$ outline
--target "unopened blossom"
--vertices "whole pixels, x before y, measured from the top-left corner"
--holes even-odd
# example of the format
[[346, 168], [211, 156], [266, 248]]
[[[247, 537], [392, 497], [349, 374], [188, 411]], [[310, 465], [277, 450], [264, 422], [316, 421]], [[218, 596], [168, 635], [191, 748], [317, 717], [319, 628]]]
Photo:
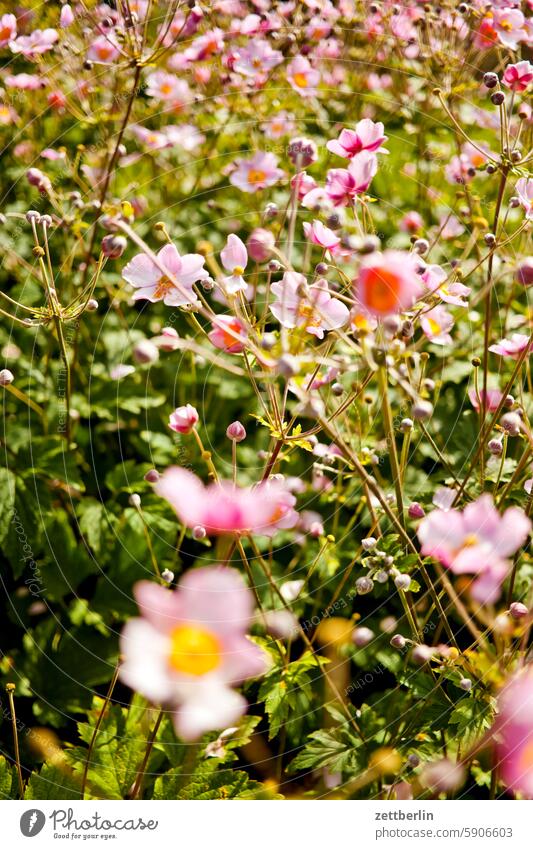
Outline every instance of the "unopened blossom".
[[506, 67], [502, 79], [503, 83], [513, 91], [520, 93], [526, 91], [533, 80], [533, 65], [526, 59], [515, 64], [511, 64]]
[[155, 486], [155, 491], [169, 502], [181, 521], [190, 528], [200, 525], [205, 528], [208, 534], [251, 533], [269, 535], [281, 527], [293, 527], [297, 520], [297, 515], [294, 509], [295, 498], [281, 481], [266, 481], [254, 487], [238, 487], [227, 481], [213, 483], [206, 486], [191, 472], [178, 467], [171, 467], [164, 472]]
[[260, 263], [264, 262], [270, 258], [276, 243], [275, 235], [270, 231], [260, 227], [253, 230], [247, 241], [247, 247], [250, 257], [256, 262]]
[[155, 264], [152, 259], [144, 254], [138, 254], [124, 267], [122, 274], [123, 278], [135, 288], [134, 300], [146, 299], [152, 302], [162, 301], [169, 306], [181, 306], [196, 303], [197, 297], [193, 289], [194, 284], [208, 278], [210, 273], [204, 268], [204, 257], [199, 254], [188, 254], [181, 257], [174, 245], [165, 245], [156, 255], [162, 268]]
[[533, 343], [528, 335], [515, 333], [508, 339], [506, 338], [497, 343], [490, 346], [488, 350], [503, 357], [508, 357], [514, 359], [518, 359], [522, 353], [527, 348], [530, 352], [533, 348]]
[[285, 272], [282, 281], [277, 281], [271, 285], [271, 290], [276, 299], [270, 306], [270, 310], [283, 327], [290, 329], [300, 327], [320, 339], [324, 338], [324, 332], [344, 326], [349, 320], [349, 309], [345, 304], [330, 295], [327, 283], [324, 279], [308, 287], [304, 276], [294, 272]]
[[521, 207], [524, 209], [526, 219], [533, 219], [533, 178], [523, 177], [517, 181], [515, 190]]
[[328, 141], [326, 146], [328, 150], [344, 158], [351, 159], [362, 151], [375, 152], [386, 152], [381, 146], [387, 139], [383, 131], [385, 126], [380, 122], [374, 122], [366, 117], [358, 122], [354, 130], [346, 129], [342, 130], [338, 139]]
[[[476, 411], [479, 412], [482, 405], [483, 405], [486, 411], [493, 412], [498, 409], [498, 407], [503, 397], [501, 392], [496, 389], [487, 389], [486, 394], [481, 387], [477, 391], [475, 387], [470, 387], [468, 391], [469, 400]], [[483, 403], [483, 399], [485, 399], [484, 404]]]
[[7, 46], [12, 41], [16, 38], [17, 30], [17, 20], [15, 15], [9, 13], [0, 16], [0, 48]]
[[70, 5], [66, 4], [62, 6], [60, 14], [59, 23], [62, 28], [68, 28], [74, 21], [74, 15]]
[[531, 522], [522, 509], [515, 507], [508, 508], [502, 516], [497, 510], [490, 494], [483, 494], [475, 501], [467, 505], [462, 512], [456, 509], [444, 510], [435, 510], [423, 519], [417, 530], [423, 555], [434, 557], [456, 574], [472, 574], [477, 576], [472, 589], [473, 598], [482, 603], [490, 603], [497, 600], [501, 591], [501, 586], [510, 569], [509, 558], [524, 544], [531, 530]]
[[232, 688], [247, 679], [263, 674], [268, 668], [267, 658], [261, 649], [248, 639], [247, 631], [253, 619], [254, 598], [237, 571], [223, 566], [213, 566], [191, 570], [184, 575], [175, 591], [148, 581], [137, 583], [133, 591], [142, 616], [130, 620], [123, 629], [120, 640], [120, 650], [123, 660], [120, 669], [121, 680], [155, 704], [162, 704], [171, 711], [177, 734], [187, 741], [196, 739], [207, 731], [224, 728], [237, 722], [247, 708], [247, 701]]
[[449, 332], [454, 324], [453, 318], [447, 310], [442, 306], [437, 306], [432, 309], [424, 313], [420, 317], [420, 323], [424, 332], [427, 337], [433, 344], [442, 345], [448, 345], [452, 344], [452, 338]]
[[364, 151], [350, 161], [347, 169], [330, 169], [327, 174], [326, 181], [326, 194], [335, 206], [344, 206], [352, 203], [356, 195], [365, 193], [377, 171], [378, 164], [375, 154]]
[[389, 250], [382, 253], [373, 253], [362, 263], [355, 284], [355, 291], [356, 299], [364, 310], [381, 317], [411, 308], [423, 290], [417, 270], [417, 262], [416, 257], [409, 253], [395, 250]]
[[499, 694], [498, 701], [498, 713], [494, 727], [497, 752], [502, 779], [511, 790], [522, 793], [529, 798], [533, 798], [533, 669], [527, 665], [524, 670], [514, 675]]
[[304, 222], [303, 227], [307, 240], [326, 249], [331, 250], [335, 249], [340, 243], [340, 239], [335, 232], [324, 225], [320, 221], [315, 219], [312, 223]]
[[59, 36], [55, 29], [49, 28], [44, 30], [35, 30], [30, 35], [24, 36], [20, 36], [15, 40], [9, 43], [10, 48], [13, 53], [20, 53], [26, 58], [31, 59], [52, 49]]
[[273, 153], [257, 151], [250, 159], [238, 158], [236, 161], [236, 168], [232, 172], [230, 176], [230, 183], [243, 191], [247, 193], [253, 193], [273, 185], [282, 177], [284, 173], [281, 169], [277, 167], [277, 158]]
[[199, 415], [197, 409], [190, 404], [187, 404], [176, 408], [169, 418], [169, 426], [171, 430], [181, 434], [190, 434], [199, 420]]
[[212, 320], [212, 329], [208, 334], [208, 338], [214, 346], [225, 351], [232, 354], [240, 353], [245, 349], [246, 338], [248, 334], [245, 326], [239, 318], [229, 315], [217, 315]]
[[320, 82], [320, 72], [312, 66], [308, 59], [298, 54], [289, 64], [286, 69], [287, 79], [292, 88], [303, 97], [308, 97], [316, 95], [317, 91], [317, 87]]
[[119, 57], [120, 53], [117, 43], [112, 36], [110, 34], [98, 36], [91, 44], [87, 53], [87, 58], [92, 61], [99, 64], [108, 64], [113, 62]]
[[223, 266], [231, 275], [224, 278], [223, 283], [225, 292], [230, 295], [234, 295], [240, 291], [246, 291], [247, 285], [243, 277], [248, 261], [248, 256], [246, 246], [238, 236], [234, 234], [230, 234], [227, 239], [226, 245], [220, 254], [221, 261]]

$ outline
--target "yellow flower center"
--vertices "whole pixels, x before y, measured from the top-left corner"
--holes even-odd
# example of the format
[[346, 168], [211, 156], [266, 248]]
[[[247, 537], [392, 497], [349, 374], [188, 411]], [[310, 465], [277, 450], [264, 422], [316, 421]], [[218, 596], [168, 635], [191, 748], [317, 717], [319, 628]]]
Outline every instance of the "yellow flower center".
[[430, 329], [432, 335], [437, 335], [441, 332], [441, 328], [437, 321], [431, 318], [427, 318]]
[[258, 184], [264, 181], [266, 177], [266, 172], [261, 170], [251, 169], [248, 175], [248, 182], [253, 185]]
[[506, 19], [504, 19], [499, 21], [498, 26], [502, 29], [506, 31], [512, 31], [512, 24]]
[[244, 272], [244, 268], [241, 266], [235, 266], [233, 270], [233, 275], [236, 276], [241, 276]]
[[466, 537], [463, 543], [463, 547], [472, 547], [478, 544], [478, 539], [476, 535], [475, 534], [471, 534], [467, 536]]
[[312, 305], [306, 304], [300, 304], [298, 308], [298, 315], [306, 321], [307, 326], [311, 326], [315, 327], [320, 325], [320, 317], [315, 314], [315, 309]]
[[298, 87], [305, 88], [308, 86], [308, 82], [307, 77], [303, 72], [293, 74], [293, 81]]
[[160, 92], [165, 95], [168, 95], [172, 93], [173, 87], [170, 83], [163, 83], [160, 88]]
[[173, 670], [195, 676], [202, 676], [216, 668], [221, 663], [221, 646], [217, 637], [206, 629], [193, 625], [181, 625], [172, 630], [170, 639], [171, 643], [169, 658], [169, 663]]
[[167, 277], [163, 275], [158, 282], [154, 292], [154, 297], [158, 298], [162, 298], [172, 289], [173, 285], [172, 281]]

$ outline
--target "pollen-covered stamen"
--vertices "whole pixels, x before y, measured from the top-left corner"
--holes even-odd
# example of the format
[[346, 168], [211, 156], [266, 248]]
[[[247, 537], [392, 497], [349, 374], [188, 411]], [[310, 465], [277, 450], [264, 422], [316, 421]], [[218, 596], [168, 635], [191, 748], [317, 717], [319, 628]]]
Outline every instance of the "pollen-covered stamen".
[[171, 632], [170, 641], [169, 665], [176, 671], [191, 675], [198, 676], [206, 674], [219, 666], [221, 661], [221, 647], [219, 639], [210, 631], [195, 625], [179, 625]]

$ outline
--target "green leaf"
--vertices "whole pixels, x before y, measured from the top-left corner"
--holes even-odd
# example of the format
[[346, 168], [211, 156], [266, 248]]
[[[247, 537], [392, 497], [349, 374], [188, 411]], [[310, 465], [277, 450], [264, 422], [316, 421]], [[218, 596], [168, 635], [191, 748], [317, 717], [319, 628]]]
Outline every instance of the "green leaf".
[[3, 756], [0, 756], [0, 799], [14, 799], [18, 797], [18, 785], [15, 767], [12, 767]]
[[68, 767], [48, 764], [44, 764], [39, 773], [32, 773], [24, 795], [24, 800], [70, 800], [81, 799], [81, 787], [79, 779], [72, 773]]
[[2, 517], [2, 521], [0, 529], [0, 545], [2, 544], [9, 530], [10, 524], [14, 519], [15, 501], [15, 491], [16, 479], [14, 473], [5, 468], [0, 468], [0, 514]]

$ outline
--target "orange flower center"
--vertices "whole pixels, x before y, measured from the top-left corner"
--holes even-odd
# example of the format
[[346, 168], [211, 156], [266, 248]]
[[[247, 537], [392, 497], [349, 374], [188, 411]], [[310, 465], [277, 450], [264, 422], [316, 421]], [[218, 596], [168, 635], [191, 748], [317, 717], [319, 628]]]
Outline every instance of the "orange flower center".
[[261, 183], [266, 179], [266, 172], [262, 170], [250, 169], [248, 176], [248, 182], [253, 185]]
[[395, 311], [399, 305], [399, 299], [400, 279], [392, 272], [382, 267], [375, 267], [367, 270], [366, 277], [366, 284], [365, 301], [367, 306], [371, 309], [379, 313], [384, 313]]
[[154, 292], [154, 297], [158, 298], [162, 298], [172, 289], [173, 285], [172, 281], [167, 277], [163, 275], [158, 282]]
[[169, 83], [163, 83], [160, 88], [160, 92], [165, 95], [167, 95], [171, 93], [173, 89], [173, 86]]
[[11, 36], [11, 29], [8, 27], [3, 27], [5, 28], [0, 29], [0, 41], [8, 40]]
[[301, 88], [306, 88], [308, 85], [307, 75], [301, 72], [293, 74], [293, 80], [296, 85]]
[[221, 646], [217, 637], [206, 629], [192, 625], [181, 625], [172, 630], [170, 639], [171, 643], [169, 658], [169, 663], [173, 670], [195, 676], [202, 676], [216, 668], [221, 663]]
[[[239, 339], [229, 333], [226, 328], [219, 328], [222, 333], [223, 344], [225, 348], [230, 348], [239, 343]], [[235, 320], [228, 323], [227, 328], [240, 336], [241, 334], [241, 325]]]

